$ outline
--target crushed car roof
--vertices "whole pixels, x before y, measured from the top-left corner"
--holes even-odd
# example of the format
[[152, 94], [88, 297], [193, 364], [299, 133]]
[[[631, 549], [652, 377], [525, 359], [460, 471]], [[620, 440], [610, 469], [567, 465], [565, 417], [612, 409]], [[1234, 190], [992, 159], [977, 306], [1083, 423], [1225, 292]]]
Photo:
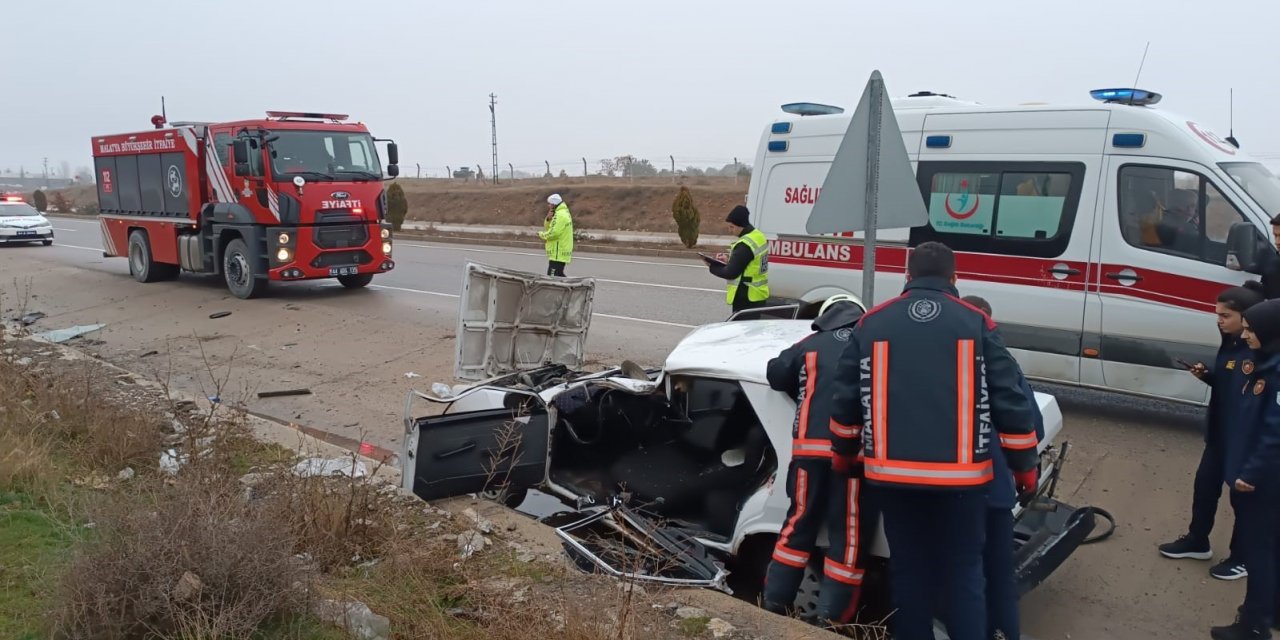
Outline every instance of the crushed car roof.
[[753, 320], [712, 324], [699, 327], [687, 335], [668, 356], [664, 368], [668, 375], [689, 375], [738, 380], [767, 384], [766, 371], [768, 361], [812, 332], [810, 320]]

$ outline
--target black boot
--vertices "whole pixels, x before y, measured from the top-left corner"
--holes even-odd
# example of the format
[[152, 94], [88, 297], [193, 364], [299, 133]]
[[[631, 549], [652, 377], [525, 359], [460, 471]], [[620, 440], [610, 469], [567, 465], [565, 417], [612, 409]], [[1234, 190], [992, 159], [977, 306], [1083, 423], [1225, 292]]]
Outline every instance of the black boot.
[[1211, 628], [1211, 636], [1213, 640], [1269, 640], [1271, 637], [1269, 630], [1259, 629], [1238, 620], [1230, 626], [1217, 627]]

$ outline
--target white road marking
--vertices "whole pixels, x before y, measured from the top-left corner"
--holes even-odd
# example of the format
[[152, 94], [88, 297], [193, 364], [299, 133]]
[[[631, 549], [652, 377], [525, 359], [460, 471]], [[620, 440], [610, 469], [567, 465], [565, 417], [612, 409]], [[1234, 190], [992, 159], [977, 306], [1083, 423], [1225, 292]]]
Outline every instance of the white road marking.
[[101, 248], [95, 248], [64, 244], [56, 243], [52, 246], [82, 250], [91, 251], [100, 253], [104, 250]]
[[[530, 256], [537, 257], [545, 257], [545, 253], [489, 250], [480, 249], [464, 248], [443, 243], [444, 247], [433, 245], [417, 244], [402, 242], [396, 245], [427, 249], [443, 249], [466, 252]], [[705, 265], [693, 264], [684, 264], [680, 263], [618, 259], [588, 257], [575, 255], [572, 260], [581, 261], [614, 262], [619, 263], [662, 266], [695, 269], [705, 269]]]
[[[599, 313], [593, 313], [593, 316], [611, 319], [637, 322], [681, 328], [694, 329], [697, 325], [691, 325], [643, 318]], [[370, 284], [368, 288], [423, 294], [458, 299], [461, 295], [408, 288], [391, 286]]]
[[52, 227], [55, 231], [73, 232], [77, 232], [80, 230], [67, 228]]

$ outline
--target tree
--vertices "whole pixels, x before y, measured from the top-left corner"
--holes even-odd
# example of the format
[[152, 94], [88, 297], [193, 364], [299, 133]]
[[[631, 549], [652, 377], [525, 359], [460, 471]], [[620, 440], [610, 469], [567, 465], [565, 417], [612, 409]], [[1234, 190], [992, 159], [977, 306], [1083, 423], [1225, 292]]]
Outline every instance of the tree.
[[469, 166], [465, 166], [453, 172], [453, 177], [459, 179], [470, 180], [476, 174]]
[[700, 215], [693, 202], [691, 194], [687, 187], [681, 186], [672, 206], [673, 215], [682, 244], [688, 248], [694, 247], [698, 241], [700, 222]]
[[49, 201], [49, 203], [56, 212], [61, 213], [71, 213], [73, 210], [73, 203], [60, 191], [55, 191]]
[[653, 166], [649, 160], [645, 159], [636, 160], [631, 164], [630, 175], [634, 177], [650, 177], [658, 175], [658, 170]]
[[43, 190], [36, 190], [33, 195], [32, 200], [33, 206], [41, 213], [47, 212], [48, 208], [48, 203], [47, 196]]
[[683, 171], [684, 175], [689, 176], [699, 177], [705, 175], [703, 170], [695, 167], [689, 166]]
[[616, 159], [606, 158], [600, 160], [600, 175], [606, 175], [604, 176], [614, 177], [620, 168], [620, 166]]
[[560, 179], [566, 179], [569, 177], [566, 170], [562, 169], [559, 174]]
[[395, 231], [400, 231], [407, 215], [408, 203], [403, 189], [399, 183], [393, 183], [387, 192], [387, 215]]

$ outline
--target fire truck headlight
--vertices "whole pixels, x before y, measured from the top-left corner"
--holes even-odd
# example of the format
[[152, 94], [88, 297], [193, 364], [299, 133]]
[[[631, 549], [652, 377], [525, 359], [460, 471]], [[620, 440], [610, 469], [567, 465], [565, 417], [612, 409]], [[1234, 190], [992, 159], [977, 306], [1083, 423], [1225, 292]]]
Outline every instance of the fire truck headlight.
[[388, 240], [391, 236], [391, 230], [385, 227], [381, 229], [381, 238], [384, 240]]
[[384, 241], [382, 244], [382, 250], [384, 255], [388, 256], [392, 255], [392, 243], [389, 241]]
[[286, 232], [281, 232], [278, 237], [278, 244], [285, 245], [289, 244], [290, 240], [290, 235]]
[[279, 262], [286, 263], [290, 261], [292, 257], [290, 250], [286, 248], [280, 248], [277, 253], [276, 257]]

